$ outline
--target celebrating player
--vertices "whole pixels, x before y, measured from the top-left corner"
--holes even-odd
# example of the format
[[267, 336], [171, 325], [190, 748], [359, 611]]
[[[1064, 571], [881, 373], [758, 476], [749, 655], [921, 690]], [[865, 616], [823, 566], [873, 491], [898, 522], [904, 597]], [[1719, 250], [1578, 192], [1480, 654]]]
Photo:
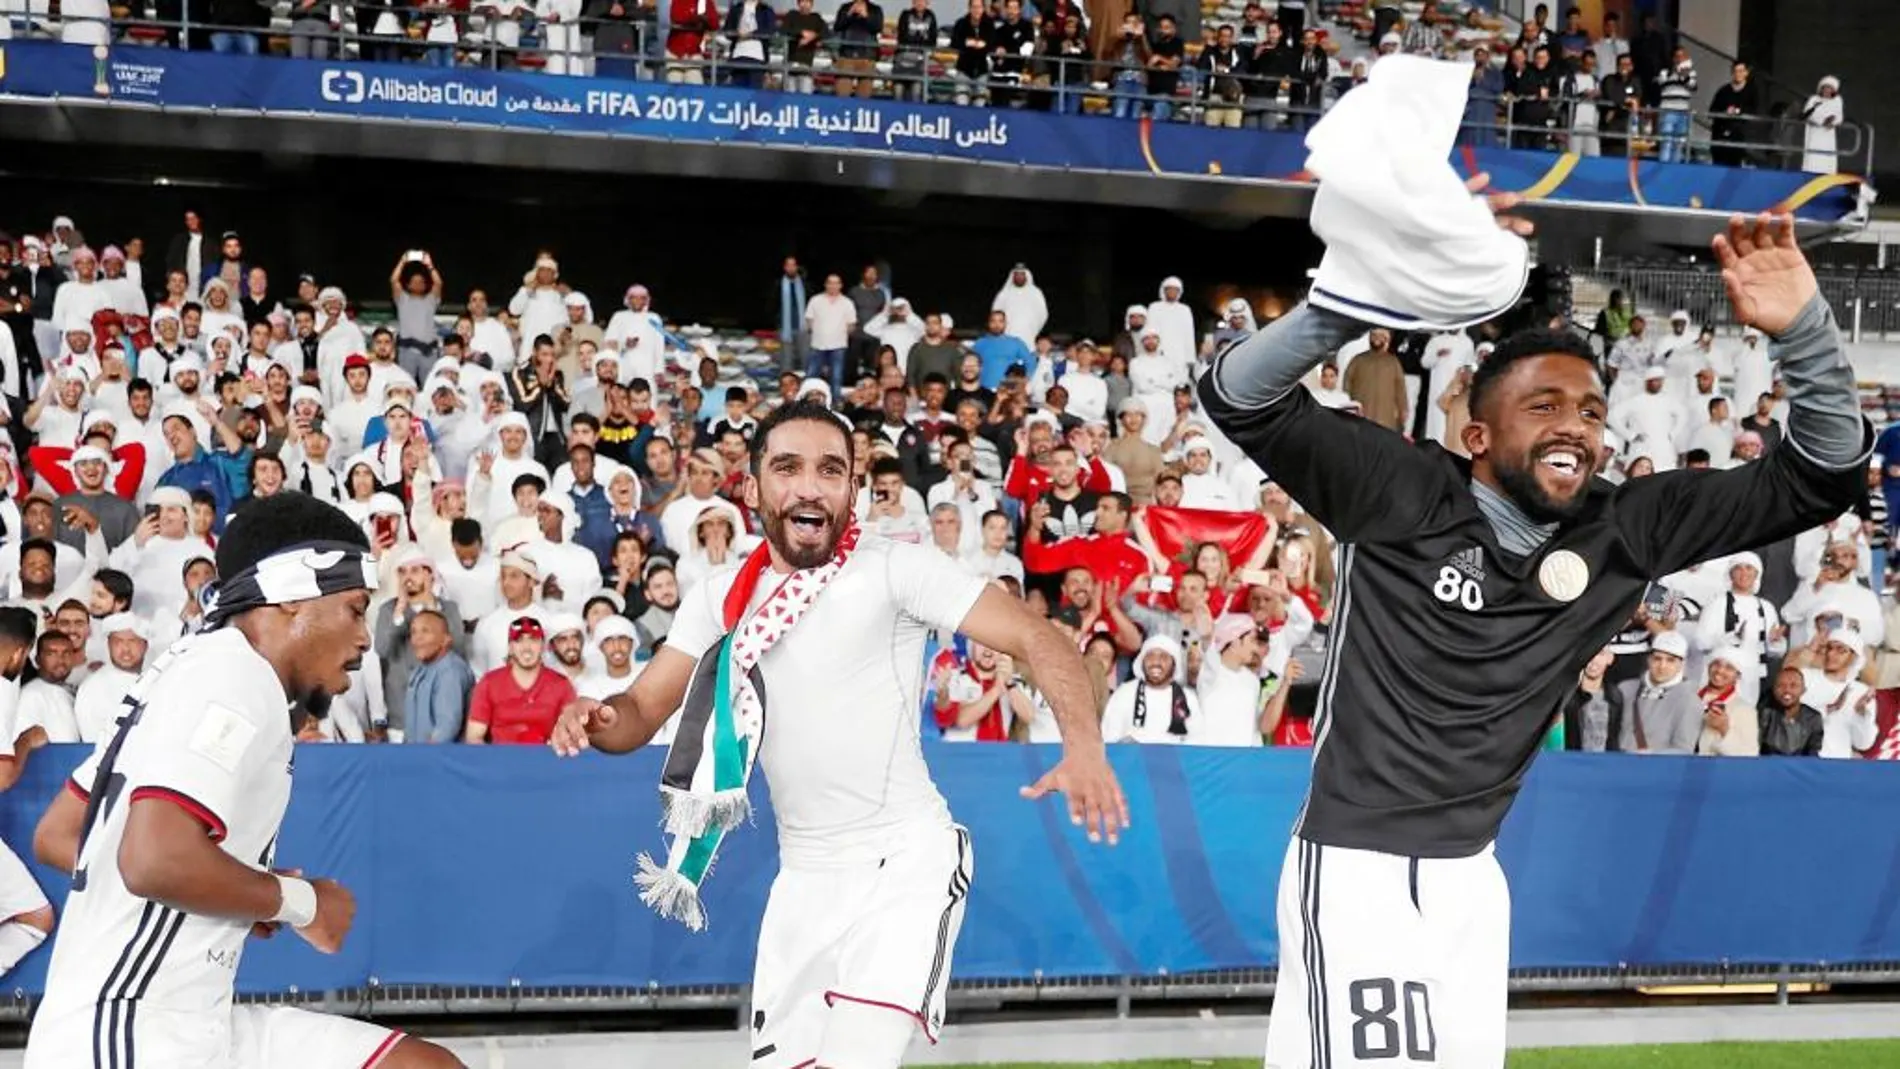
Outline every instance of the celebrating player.
[[295, 721], [344, 691], [369, 639], [364, 617], [377, 571], [360, 528], [336, 508], [300, 494], [286, 493], [252, 501], [236, 513], [218, 546], [219, 594], [207, 614], [210, 631], [183, 639], [145, 671], [128, 696], [115, 736], [66, 785], [86, 806], [75, 836], [65, 831], [71, 802], [52, 806], [35, 837], [41, 858], [73, 863], [71, 892], [25, 1056], [28, 1069], [137, 1069], [139, 1065], [241, 1069], [454, 1069], [461, 1064], [447, 1051], [382, 1027], [287, 1007], [232, 1005], [233, 982], [246, 936], [285, 925], [325, 954], [339, 950], [353, 920], [354, 898], [336, 882], [268, 870], [289, 795]]
[[1738, 217], [1712, 242], [1736, 317], [1773, 338], [1791, 408], [1787, 442], [1760, 460], [1725, 471], [1676, 471], [1611, 486], [1597, 479], [1606, 400], [1592, 351], [1571, 333], [1534, 330], [1505, 340], [1473, 377], [1462, 441], [1470, 460], [1320, 407], [1298, 380], [1366, 326], [1334, 313], [1305, 305], [1222, 355], [1198, 388], [1216, 423], [1338, 538], [1338, 601], [1320, 699], [1311, 788], [1283, 867], [1278, 903], [1282, 961], [1265, 1062], [1269, 1069], [1403, 1065], [1488, 1069], [1504, 1065], [1509, 901], [1492, 844], [1526, 769], [1580, 669], [1629, 618], [1648, 582], [1693, 564], [1787, 537], [1841, 515], [1859, 498], [1870, 440], [1832, 314], [1795, 240], [1792, 219], [1762, 217], [1751, 225]]
[[677, 709], [680, 719], [662, 779], [673, 843], [664, 867], [643, 858], [640, 879], [649, 903], [697, 928], [704, 922], [697, 891], [723, 834], [744, 819], [746, 775], [755, 757], [768, 777], [778, 824], [781, 859], [760, 932], [753, 987], [753, 1069], [895, 1067], [920, 1026], [934, 1042], [940, 1024], [951, 959], [973, 870], [968, 834], [955, 825], [925, 766], [918, 734], [926, 630], [956, 631], [1036, 666], [1038, 683], [1060, 720], [1065, 756], [1025, 796], [1065, 792], [1073, 821], [1112, 841], [1127, 821], [1125, 801], [1107, 763], [1084, 666], [1074, 645], [1022, 604], [933, 549], [860, 534], [851, 519], [855, 491], [850, 433], [836, 416], [820, 404], [800, 400], [777, 409], [758, 426], [745, 500], [763, 519], [767, 542], [738, 569], [707, 578], [680, 605], [666, 643], [627, 692], [603, 702], [579, 700], [564, 710], [550, 743], [568, 756], [588, 747], [623, 754], [647, 742]]

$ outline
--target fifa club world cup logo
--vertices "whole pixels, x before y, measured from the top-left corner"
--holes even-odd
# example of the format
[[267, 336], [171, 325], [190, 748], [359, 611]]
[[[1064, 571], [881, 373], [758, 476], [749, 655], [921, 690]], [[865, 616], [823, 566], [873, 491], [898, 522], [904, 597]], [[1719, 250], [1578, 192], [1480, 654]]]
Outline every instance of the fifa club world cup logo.
[[110, 96], [110, 90], [108, 79], [108, 64], [109, 50], [106, 45], [101, 44], [94, 47], [93, 51], [95, 80], [93, 89], [96, 94], [102, 96]]

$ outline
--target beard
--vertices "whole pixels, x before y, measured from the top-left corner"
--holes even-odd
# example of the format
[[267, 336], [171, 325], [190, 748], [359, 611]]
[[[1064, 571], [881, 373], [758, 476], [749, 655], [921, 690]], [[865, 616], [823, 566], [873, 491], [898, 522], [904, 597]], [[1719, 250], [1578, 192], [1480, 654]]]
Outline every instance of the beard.
[[1492, 461], [1492, 469], [1508, 499], [1531, 519], [1539, 523], [1555, 523], [1573, 518], [1581, 512], [1588, 495], [1589, 479], [1595, 475], [1596, 467], [1593, 463], [1587, 468], [1583, 485], [1573, 497], [1563, 502], [1553, 498], [1537, 480], [1533, 468], [1536, 452], [1532, 452], [1533, 459], [1526, 464], [1513, 460], [1507, 463], [1496, 457]]
[[[829, 561], [836, 552], [844, 527], [839, 515], [823, 502], [793, 502], [778, 510], [762, 509], [765, 537], [775, 551], [792, 567], [800, 570], [818, 567]], [[808, 510], [821, 511], [825, 517], [822, 535], [816, 544], [796, 544], [791, 541], [792, 529], [791, 514]]]

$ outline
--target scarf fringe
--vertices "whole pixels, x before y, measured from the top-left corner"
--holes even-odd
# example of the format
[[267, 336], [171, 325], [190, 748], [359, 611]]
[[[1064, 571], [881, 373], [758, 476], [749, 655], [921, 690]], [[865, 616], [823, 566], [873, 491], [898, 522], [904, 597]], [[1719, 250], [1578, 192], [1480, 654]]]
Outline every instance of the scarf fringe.
[[749, 822], [752, 814], [748, 792], [744, 786], [715, 792], [709, 797], [678, 788], [661, 786], [663, 825], [667, 834], [691, 839], [700, 837], [713, 827], [729, 831]]
[[681, 922], [689, 931], [702, 932], [706, 926], [706, 914], [695, 885], [679, 873], [656, 863], [651, 856], [643, 852], [637, 856], [637, 868], [634, 878], [641, 900], [660, 915]]

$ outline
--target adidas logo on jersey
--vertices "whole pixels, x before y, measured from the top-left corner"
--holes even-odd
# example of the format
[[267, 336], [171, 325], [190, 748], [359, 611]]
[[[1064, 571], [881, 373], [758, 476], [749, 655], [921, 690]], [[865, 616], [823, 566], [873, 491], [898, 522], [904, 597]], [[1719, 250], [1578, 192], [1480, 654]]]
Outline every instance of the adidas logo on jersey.
[[1448, 563], [1467, 577], [1479, 583], [1484, 583], [1485, 573], [1483, 566], [1483, 551], [1481, 546], [1474, 546], [1454, 554]]
[[1485, 574], [1482, 564], [1482, 548], [1474, 546], [1453, 554], [1445, 565], [1441, 567], [1431, 588], [1433, 596], [1440, 602], [1450, 606], [1457, 606], [1474, 613], [1484, 608], [1483, 585]]

